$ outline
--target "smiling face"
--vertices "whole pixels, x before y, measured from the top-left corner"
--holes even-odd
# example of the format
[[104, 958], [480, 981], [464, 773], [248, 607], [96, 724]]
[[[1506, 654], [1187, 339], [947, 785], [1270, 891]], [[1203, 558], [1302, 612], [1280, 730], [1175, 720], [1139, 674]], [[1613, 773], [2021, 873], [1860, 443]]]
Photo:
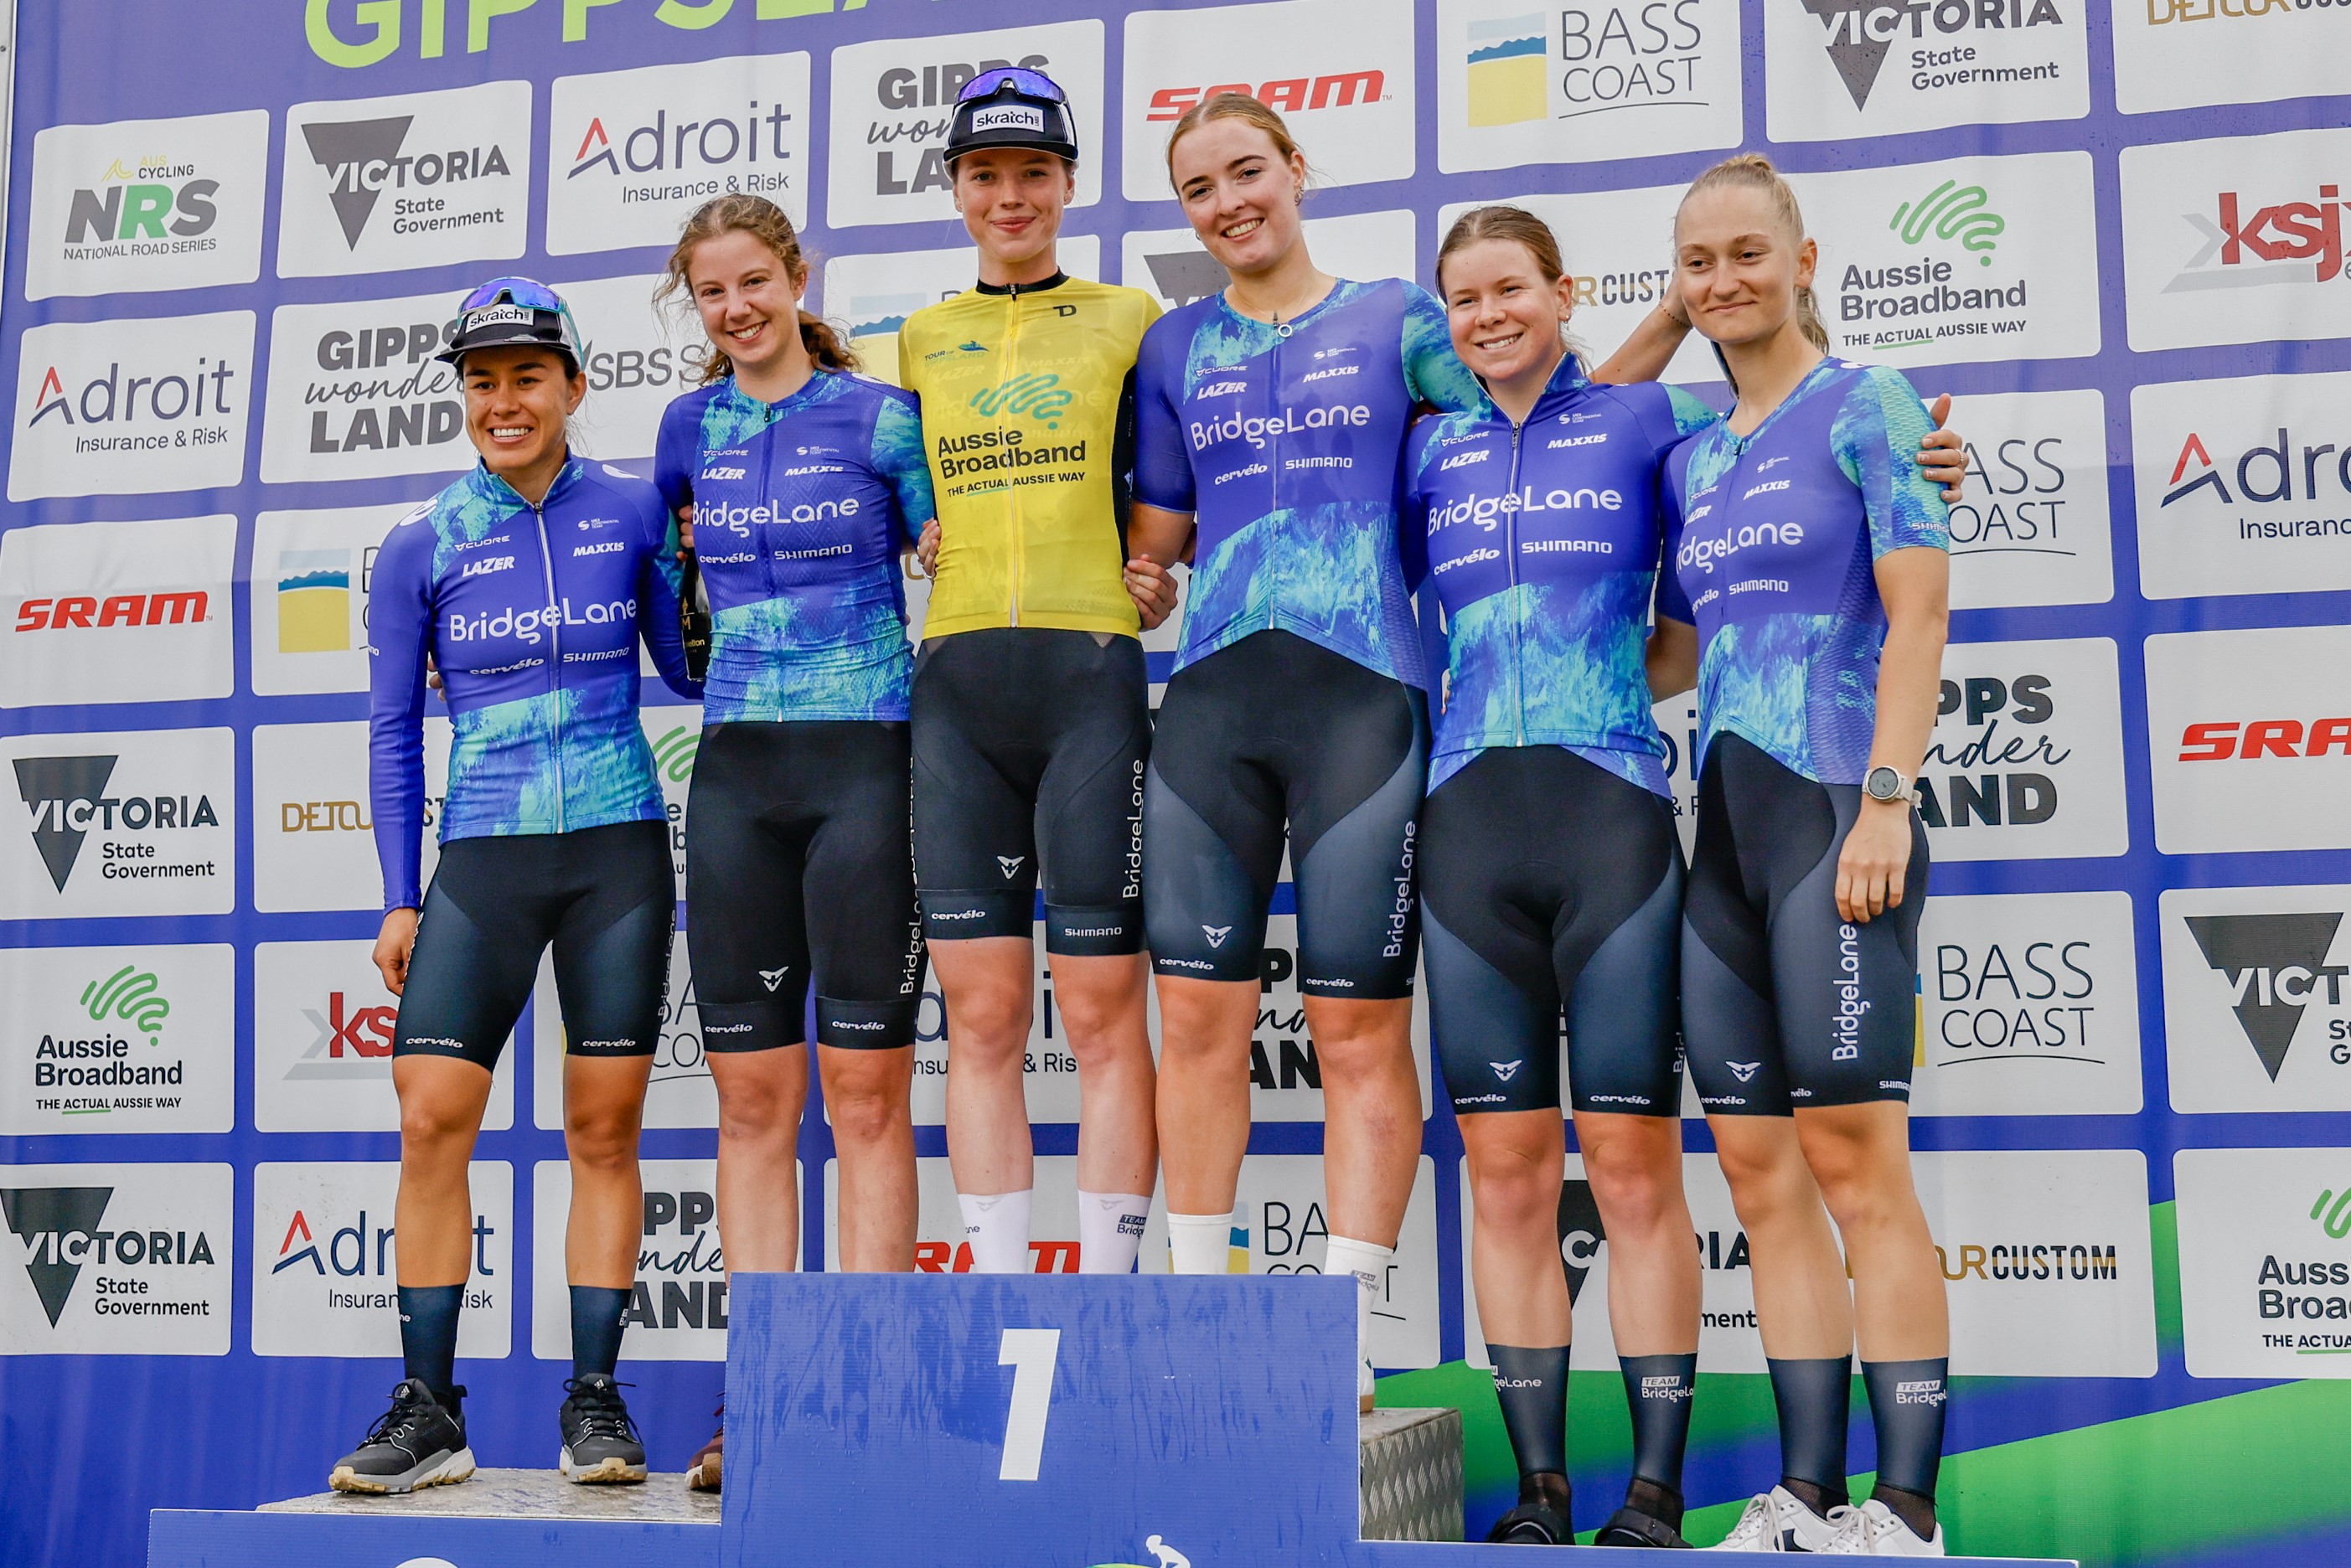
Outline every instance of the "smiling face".
[[807, 278], [793, 276], [775, 252], [755, 234], [740, 230], [729, 230], [696, 244], [688, 269], [688, 283], [708, 338], [741, 371], [757, 376], [776, 364], [799, 338], [799, 313]]
[[955, 161], [953, 197], [968, 232], [986, 257], [1006, 272], [1018, 273], [1050, 248], [1059, 235], [1063, 213], [1075, 191], [1075, 167], [1054, 154], [1029, 149], [994, 148], [967, 151]]
[[1236, 117], [1206, 119], [1181, 138], [1170, 153], [1171, 175], [1187, 218], [1211, 254], [1236, 275], [1269, 272], [1301, 241], [1300, 204], [1307, 171], [1302, 153], [1285, 158], [1265, 130]]
[[1811, 286], [1818, 252], [1813, 241], [1792, 234], [1767, 192], [1754, 187], [1722, 182], [1695, 191], [1684, 201], [1676, 221], [1676, 281], [1695, 330], [1719, 344], [1759, 343], [1782, 329], [1795, 317], [1798, 289]]
[[579, 408], [588, 388], [585, 378], [573, 372], [560, 352], [536, 345], [507, 345], [475, 349], [465, 355], [461, 369], [469, 435], [490, 472], [510, 480], [556, 466], [565, 452], [565, 420]]
[[1572, 278], [1546, 279], [1527, 246], [1512, 239], [1480, 239], [1444, 258], [1440, 276], [1454, 348], [1465, 364], [1488, 383], [1511, 382], [1536, 371], [1548, 372], [1562, 351], [1561, 329], [1573, 309], [1573, 286]]

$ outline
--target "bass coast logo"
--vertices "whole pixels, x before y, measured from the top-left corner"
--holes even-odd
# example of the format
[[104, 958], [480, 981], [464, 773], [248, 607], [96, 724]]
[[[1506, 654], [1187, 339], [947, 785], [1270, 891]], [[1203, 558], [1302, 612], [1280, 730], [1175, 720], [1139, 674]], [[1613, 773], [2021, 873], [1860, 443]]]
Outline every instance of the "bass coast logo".
[[1920, 814], [1940, 860], [2120, 855], [2127, 849], [2127, 827], [2116, 804], [2124, 798], [2116, 645], [2105, 639], [1951, 645], [1946, 654], [1936, 723], [1920, 772]]
[[1448, 0], [1439, 7], [1439, 166], [1447, 172], [1555, 161], [1586, 161], [1736, 144], [1741, 110], [1740, 18], [1737, 5], [1719, 0], [1593, 0], [1535, 9], [1507, 0]]
[[1814, 223], [1840, 223], [1855, 242], [1823, 270], [1815, 285], [1834, 351], [1864, 358], [1937, 363], [2075, 356], [2096, 352], [2099, 287], [2094, 262], [2090, 162], [2085, 153], [2058, 152], [1976, 159], [1800, 177], [1795, 183]]
[[551, 86], [547, 248], [554, 255], [673, 243], [682, 223], [700, 203], [723, 195], [754, 194], [773, 201], [797, 223], [805, 222], [810, 55], [796, 52], [746, 56], [557, 78]]
[[1962, 499], [1949, 507], [1953, 606], [1968, 608], [2107, 602], [2114, 592], [2104, 395], [2093, 389], [1970, 396], [1957, 420], [1968, 437]]
[[2335, 560], [2340, 542], [2351, 535], [2351, 431], [2343, 431], [2342, 399], [2351, 389], [2351, 374], [2256, 377], [2142, 385], [2131, 396], [2143, 583], [2149, 597], [2179, 597], [2230, 594], [2308, 592], [2351, 587], [2351, 566]]
[[[1017, 67], [1046, 72], [1064, 88], [1081, 153], [1071, 206], [1090, 205], [1100, 199], [1104, 29], [1101, 20], [1086, 19], [1037, 26], [848, 44], [832, 51], [827, 221], [835, 227], [954, 218], [953, 178], [944, 153], [961, 91], [987, 73]], [[998, 104], [977, 111], [988, 120], [974, 129], [1043, 131], [1046, 116], [1033, 105]]]
[[1914, 131], [1956, 125], [2082, 117], [2089, 110], [2086, 31], [2077, 0], [1773, 0], [1766, 8], [1768, 121], [1773, 138], [1800, 140], [1834, 140], [1858, 133]]
[[1194, 12], [1137, 11], [1127, 19], [1124, 44], [1123, 189], [1130, 201], [1172, 200], [1165, 154], [1167, 129], [1195, 105], [1225, 92], [1255, 98], [1281, 114], [1317, 153], [1326, 181], [1338, 186], [1410, 177], [1415, 172], [1415, 19], [1410, 0], [1282, 0], [1273, 5], [1231, 5]]
[[18, 501], [52, 497], [233, 487], [242, 480], [255, 317], [247, 310], [172, 319], [46, 324], [27, 329], [21, 339], [15, 441], [9, 462], [8, 499]]
[[26, 298], [104, 295], [253, 282], [259, 276], [262, 203], [268, 132], [267, 111], [256, 109], [217, 115], [43, 129], [35, 139], [26, 283]]
[[16, 1166], [0, 1187], [0, 1214], [16, 1242], [16, 1264], [0, 1285], [0, 1354], [225, 1355], [230, 1345], [230, 1262], [234, 1255], [232, 1170], [226, 1164]]
[[464, 437], [465, 408], [455, 369], [434, 358], [456, 333], [445, 296], [423, 296], [404, 299], [282, 306], [274, 313], [269, 372], [270, 398], [265, 412], [260, 475], [269, 483], [293, 483], [446, 472], [470, 465], [475, 454]]
[[301, 103], [288, 109], [277, 266], [280, 276], [340, 275], [520, 255], [526, 246], [531, 86], [510, 81], [368, 101]]

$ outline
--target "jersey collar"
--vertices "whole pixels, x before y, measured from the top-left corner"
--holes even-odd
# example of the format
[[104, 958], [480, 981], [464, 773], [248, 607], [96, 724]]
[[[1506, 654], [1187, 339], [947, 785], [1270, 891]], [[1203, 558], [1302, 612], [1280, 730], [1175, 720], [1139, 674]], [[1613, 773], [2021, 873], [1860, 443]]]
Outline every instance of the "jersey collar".
[[975, 285], [976, 292], [986, 296], [1016, 297], [1058, 288], [1070, 280], [1067, 274], [1058, 270], [1050, 277], [1039, 283], [1023, 285], [1018, 284], [998, 286], [979, 282]]
[[[485, 462], [478, 460], [469, 477], [475, 493], [482, 498], [503, 506], [527, 508], [531, 505], [506, 480], [488, 470]], [[584, 478], [586, 469], [584, 460], [567, 451], [565, 461], [539, 504], [539, 511], [549, 507]]]

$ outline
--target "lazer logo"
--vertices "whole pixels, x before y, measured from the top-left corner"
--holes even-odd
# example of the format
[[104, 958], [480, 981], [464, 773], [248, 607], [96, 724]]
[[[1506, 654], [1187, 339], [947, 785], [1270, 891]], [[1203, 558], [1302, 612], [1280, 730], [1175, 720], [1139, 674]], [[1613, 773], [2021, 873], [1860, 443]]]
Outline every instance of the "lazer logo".
[[1384, 95], [1384, 73], [1375, 69], [1316, 77], [1279, 79], [1254, 86], [1247, 82], [1162, 88], [1153, 94], [1146, 120], [1155, 123], [1175, 121], [1196, 104], [1222, 93], [1231, 92], [1255, 98], [1269, 107], [1283, 113], [1379, 103]]
[[509, 555], [477, 558], [465, 564], [460, 571], [460, 579], [485, 576], [513, 569], [518, 557]]
[[101, 600], [89, 595], [25, 599], [14, 628], [16, 632], [188, 624], [209, 621], [208, 595], [203, 590], [175, 591], [110, 596]]
[[2350, 966], [2325, 962], [2344, 915], [2340, 910], [2299, 913], [2188, 916], [2184, 920], [2210, 967], [2227, 981], [2237, 1020], [2272, 1082], [2275, 1082], [2306, 1008], [2315, 1002], [2340, 1007]]
[[511, 172], [500, 146], [403, 155], [402, 151], [414, 116], [401, 116], [371, 120], [305, 124], [301, 130], [314, 162], [329, 173], [329, 198], [350, 249], [356, 250], [383, 190], [434, 187]]
[[1197, 396], [1203, 399], [1238, 394], [1249, 390], [1248, 383], [1244, 381], [1220, 381], [1203, 388]]
[[1934, 35], [1948, 36], [1976, 29], [2018, 29], [2064, 22], [2051, 0], [1916, 0], [1890, 4], [1881, 0], [1804, 0], [1805, 9], [1823, 25], [1824, 47], [1857, 109], [1865, 109], [1892, 44], [1899, 38], [1923, 39]]
[[1449, 471], [1489, 461], [1491, 455], [1491, 449], [1481, 448], [1472, 452], [1458, 454], [1444, 461], [1440, 465], [1440, 472]]

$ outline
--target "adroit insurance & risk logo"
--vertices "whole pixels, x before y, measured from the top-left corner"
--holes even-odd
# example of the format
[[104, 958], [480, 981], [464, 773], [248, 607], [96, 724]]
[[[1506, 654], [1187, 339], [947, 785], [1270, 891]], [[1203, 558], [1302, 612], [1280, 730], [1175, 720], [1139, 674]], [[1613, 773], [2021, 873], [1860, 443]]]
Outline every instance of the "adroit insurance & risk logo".
[[810, 55], [795, 52], [737, 57], [557, 78], [551, 86], [547, 250], [563, 254], [674, 243], [683, 222], [700, 203], [722, 195], [747, 194], [767, 197], [799, 224], [807, 218]]
[[297, 104], [288, 109], [279, 215], [277, 270], [279, 276], [343, 275], [521, 255], [526, 248], [529, 182], [531, 85], [515, 80], [392, 98]]
[[[254, 1168], [252, 1348], [256, 1355], [391, 1356], [400, 1354], [395, 1217], [399, 1165], [390, 1162], [259, 1163]], [[510, 1349], [513, 1166], [503, 1161], [475, 1160], [465, 1173], [473, 1208], [465, 1300], [456, 1348], [462, 1357], [503, 1358]]]
[[2143, 589], [2151, 597], [2321, 591], [2351, 587], [2351, 569], [2328, 545], [2351, 534], [2351, 432], [2342, 427], [2351, 373], [2268, 376], [2143, 384], [2133, 389], [2131, 405]]
[[126, 293], [253, 282], [258, 274], [269, 115], [264, 109], [176, 119], [49, 127], [36, 133], [26, 253], [26, 298]]
[[242, 479], [246, 421], [253, 398], [254, 313], [235, 311], [193, 317], [92, 322], [52, 322], [28, 328], [21, 337], [14, 434], [9, 458], [8, 498], [13, 501], [110, 493], [134, 494], [234, 486]]

